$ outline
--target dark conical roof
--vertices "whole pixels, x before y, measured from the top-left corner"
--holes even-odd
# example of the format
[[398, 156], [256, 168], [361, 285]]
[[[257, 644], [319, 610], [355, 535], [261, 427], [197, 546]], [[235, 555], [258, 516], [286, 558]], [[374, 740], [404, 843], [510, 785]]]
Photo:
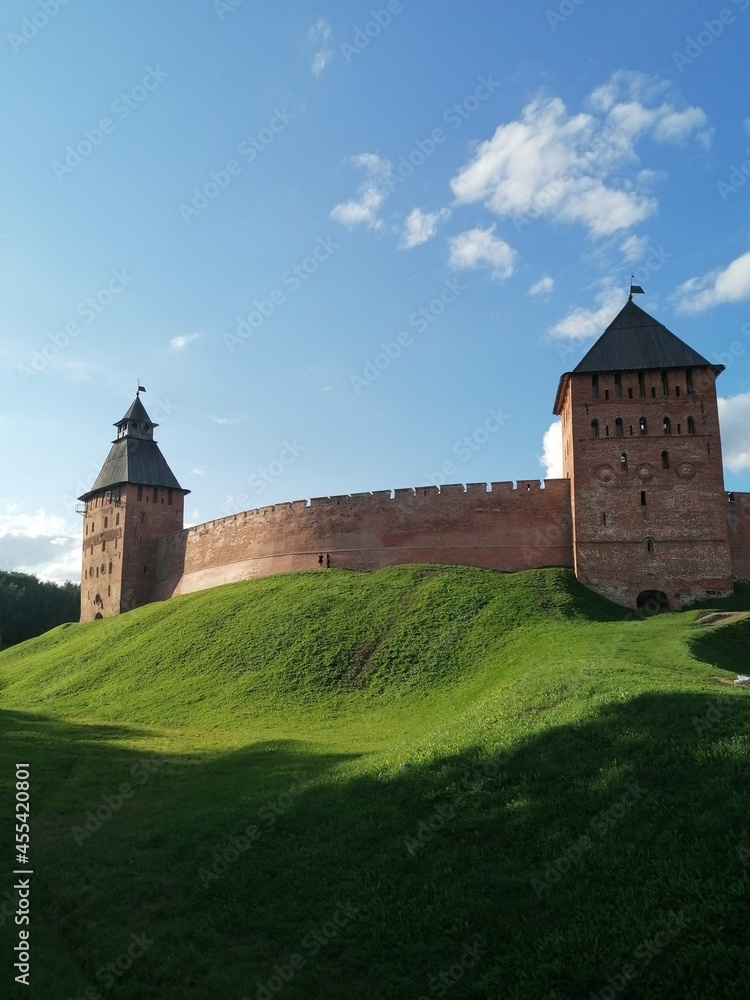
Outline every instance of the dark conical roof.
[[[77, 499], [85, 501], [98, 492], [128, 483], [146, 486], [155, 486], [179, 490], [186, 494], [190, 492], [181, 487], [151, 435], [154, 427], [138, 395], [123, 418], [117, 422], [118, 435], [91, 489]], [[138, 429], [131, 429], [133, 424], [138, 424]]]
[[[126, 420], [141, 421], [150, 423], [150, 419], [140, 399], [140, 396], [137, 394], [133, 402], [124, 415], [114, 426], [118, 426]], [[157, 424], [152, 424], [152, 428], [158, 426]]]
[[574, 373], [679, 368], [698, 366], [707, 366], [711, 363], [629, 299], [625, 305], [576, 367]]
[[572, 374], [699, 367], [710, 367], [718, 375], [725, 366], [712, 364], [663, 325], [638, 306], [629, 298], [624, 306], [572, 372], [566, 372], [560, 377], [553, 413], [560, 414], [566, 386]]

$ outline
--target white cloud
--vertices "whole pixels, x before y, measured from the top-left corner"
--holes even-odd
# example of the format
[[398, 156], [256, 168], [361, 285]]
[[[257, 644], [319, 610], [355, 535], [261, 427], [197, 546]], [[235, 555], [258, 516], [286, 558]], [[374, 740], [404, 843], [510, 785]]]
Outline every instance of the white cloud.
[[487, 229], [475, 228], [464, 232], [450, 239], [450, 265], [457, 269], [466, 269], [490, 266], [493, 279], [500, 282], [506, 279], [513, 273], [516, 251], [502, 239], [494, 237], [494, 225]]
[[599, 114], [583, 113], [571, 115], [560, 98], [539, 98], [525, 106], [519, 120], [498, 126], [492, 138], [479, 144], [472, 159], [450, 183], [457, 202], [467, 204], [481, 201], [496, 215], [530, 219], [545, 216], [556, 222], [580, 223], [595, 237], [629, 229], [655, 212], [658, 202], [645, 191], [646, 178], [640, 175], [636, 143], [648, 135], [660, 142], [681, 143], [707, 124], [705, 113], [695, 106], [680, 111], [664, 97], [669, 85], [650, 82], [643, 74], [619, 72], [590, 96], [589, 105]]
[[200, 334], [196, 333], [195, 334], [185, 335], [179, 335], [174, 337], [170, 340], [169, 349], [172, 351], [176, 351], [184, 349], [188, 344], [199, 338]]
[[529, 294], [533, 296], [548, 295], [554, 288], [554, 279], [548, 275], [545, 275], [529, 288]]
[[611, 279], [605, 279], [595, 297], [596, 306], [590, 308], [578, 307], [574, 309], [552, 327], [550, 333], [554, 339], [583, 340], [592, 336], [601, 334], [625, 304], [625, 297], [622, 289], [617, 287]]
[[205, 471], [198, 468], [194, 468], [190, 470], [190, 474], [192, 475], [199, 476], [204, 476], [207, 474]]
[[648, 247], [648, 237], [638, 237], [634, 235], [629, 235], [624, 239], [620, 245], [620, 250], [625, 262], [631, 264], [636, 262], [644, 256]]
[[739, 472], [750, 468], [750, 391], [726, 398], [719, 397], [718, 402], [721, 430], [724, 463], [732, 472]]
[[715, 269], [700, 277], [694, 277], [677, 287], [671, 298], [675, 303], [678, 311], [691, 314], [700, 313], [721, 304], [741, 301], [750, 298], [750, 251], [733, 260], [725, 269]]
[[440, 222], [450, 215], [450, 210], [445, 209], [435, 212], [424, 212], [418, 207], [413, 209], [405, 219], [399, 246], [403, 249], [411, 249], [427, 241], [433, 237]]
[[546, 478], [563, 478], [563, 470], [562, 424], [559, 419], [550, 425], [543, 435], [543, 452], [539, 463], [546, 467]]
[[242, 422], [246, 417], [219, 417], [211, 415], [210, 419], [220, 426], [227, 426], [236, 424]]
[[392, 164], [376, 154], [364, 153], [351, 158], [350, 163], [365, 172], [365, 178], [358, 190], [358, 198], [337, 204], [330, 213], [331, 218], [350, 228], [356, 225], [363, 224], [369, 228], [380, 229], [384, 225], [377, 215], [381, 205], [391, 190]]
[[332, 31], [330, 25], [322, 17], [308, 30], [308, 42], [316, 48], [311, 63], [311, 69], [314, 76], [320, 76], [333, 57], [334, 50], [331, 44]]
[[81, 540], [77, 531], [65, 522], [63, 517], [47, 513], [43, 508], [29, 512], [16, 503], [5, 502], [0, 509], [0, 533], [2, 557], [0, 568], [7, 571], [17, 571], [36, 575], [41, 579], [61, 583], [67, 580], [79, 582], [81, 573]]

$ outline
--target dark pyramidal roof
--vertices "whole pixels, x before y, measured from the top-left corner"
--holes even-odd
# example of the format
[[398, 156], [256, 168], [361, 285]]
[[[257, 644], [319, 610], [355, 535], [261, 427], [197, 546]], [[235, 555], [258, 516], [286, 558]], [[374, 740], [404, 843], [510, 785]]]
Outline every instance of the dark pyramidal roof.
[[712, 364], [663, 325], [638, 306], [629, 298], [624, 306], [572, 372], [565, 373], [561, 376], [553, 412], [560, 414], [564, 391], [571, 374], [576, 374], [698, 367], [711, 367], [718, 375], [725, 366]]
[[183, 490], [164, 458], [153, 436], [153, 428], [158, 425], [152, 423], [138, 395], [123, 417], [115, 425], [118, 429], [118, 434], [99, 474], [91, 489], [78, 498], [84, 502], [98, 492], [128, 483], [180, 490], [186, 494], [191, 491]]
[[629, 299], [622, 309], [576, 367], [574, 373], [679, 368], [710, 365], [709, 361], [699, 354], [673, 333]]

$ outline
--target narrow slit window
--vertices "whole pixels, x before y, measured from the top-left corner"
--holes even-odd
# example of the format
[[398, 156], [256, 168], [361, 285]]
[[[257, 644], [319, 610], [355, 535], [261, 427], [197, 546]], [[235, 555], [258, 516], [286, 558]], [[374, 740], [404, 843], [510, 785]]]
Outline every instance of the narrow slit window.
[[621, 470], [626, 471], [628, 467], [627, 453], [621, 453], [620, 460]]
[[644, 436], [647, 435], [648, 426], [647, 421], [645, 417], [641, 417], [639, 423], [640, 436]]
[[622, 377], [620, 373], [615, 373], [614, 382], [615, 398], [621, 398], [622, 394]]
[[599, 424], [598, 420], [594, 419], [591, 423], [591, 437], [595, 439], [599, 437]]
[[642, 371], [638, 371], [638, 381], [639, 397], [645, 397], [646, 393], [645, 386], [645, 373]]
[[669, 470], [669, 456], [667, 451], [663, 451], [661, 454], [661, 465], [663, 470]]
[[623, 422], [621, 418], [617, 418], [615, 422], [615, 437], [619, 438], [623, 437]]
[[646, 506], [646, 491], [641, 491], [640, 496], [641, 507], [642, 506]]
[[653, 553], [654, 549], [654, 543], [653, 539], [649, 538], [648, 540], [647, 538], [647, 550], [649, 553]]
[[669, 417], [664, 417], [663, 422], [663, 434], [667, 435], [671, 435], [671, 421]]
[[693, 393], [694, 390], [693, 385], [693, 374], [691, 369], [686, 369], [686, 392], [689, 394]]
[[696, 435], [696, 427], [695, 420], [692, 416], [688, 416], [688, 435]]
[[669, 396], [669, 390], [668, 371], [662, 371], [661, 373], [662, 395]]
[[592, 377], [592, 394], [593, 398], [599, 398], [599, 384], [598, 375], [594, 374]]

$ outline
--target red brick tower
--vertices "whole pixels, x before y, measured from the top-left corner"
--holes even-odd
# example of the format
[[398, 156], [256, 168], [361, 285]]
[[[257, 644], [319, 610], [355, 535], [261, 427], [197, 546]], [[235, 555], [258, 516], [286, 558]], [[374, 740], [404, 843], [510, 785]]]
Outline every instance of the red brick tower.
[[710, 363], [632, 301], [633, 295], [574, 370], [561, 377], [554, 412], [562, 417], [564, 476], [571, 480], [574, 561], [577, 578], [588, 587], [625, 606], [644, 609], [679, 608], [707, 594], [732, 592], [732, 576], [727, 526], [719, 423], [715, 380], [724, 367]]
[[153, 437], [154, 424], [150, 419], [137, 393], [136, 398], [121, 420], [116, 423], [117, 434], [106, 460], [91, 490], [79, 497], [84, 503], [83, 549], [81, 591], [81, 622], [112, 616], [147, 603], [151, 600], [155, 574], [156, 547], [160, 538], [183, 527], [184, 496], [191, 492], [181, 487], [162, 455]]

